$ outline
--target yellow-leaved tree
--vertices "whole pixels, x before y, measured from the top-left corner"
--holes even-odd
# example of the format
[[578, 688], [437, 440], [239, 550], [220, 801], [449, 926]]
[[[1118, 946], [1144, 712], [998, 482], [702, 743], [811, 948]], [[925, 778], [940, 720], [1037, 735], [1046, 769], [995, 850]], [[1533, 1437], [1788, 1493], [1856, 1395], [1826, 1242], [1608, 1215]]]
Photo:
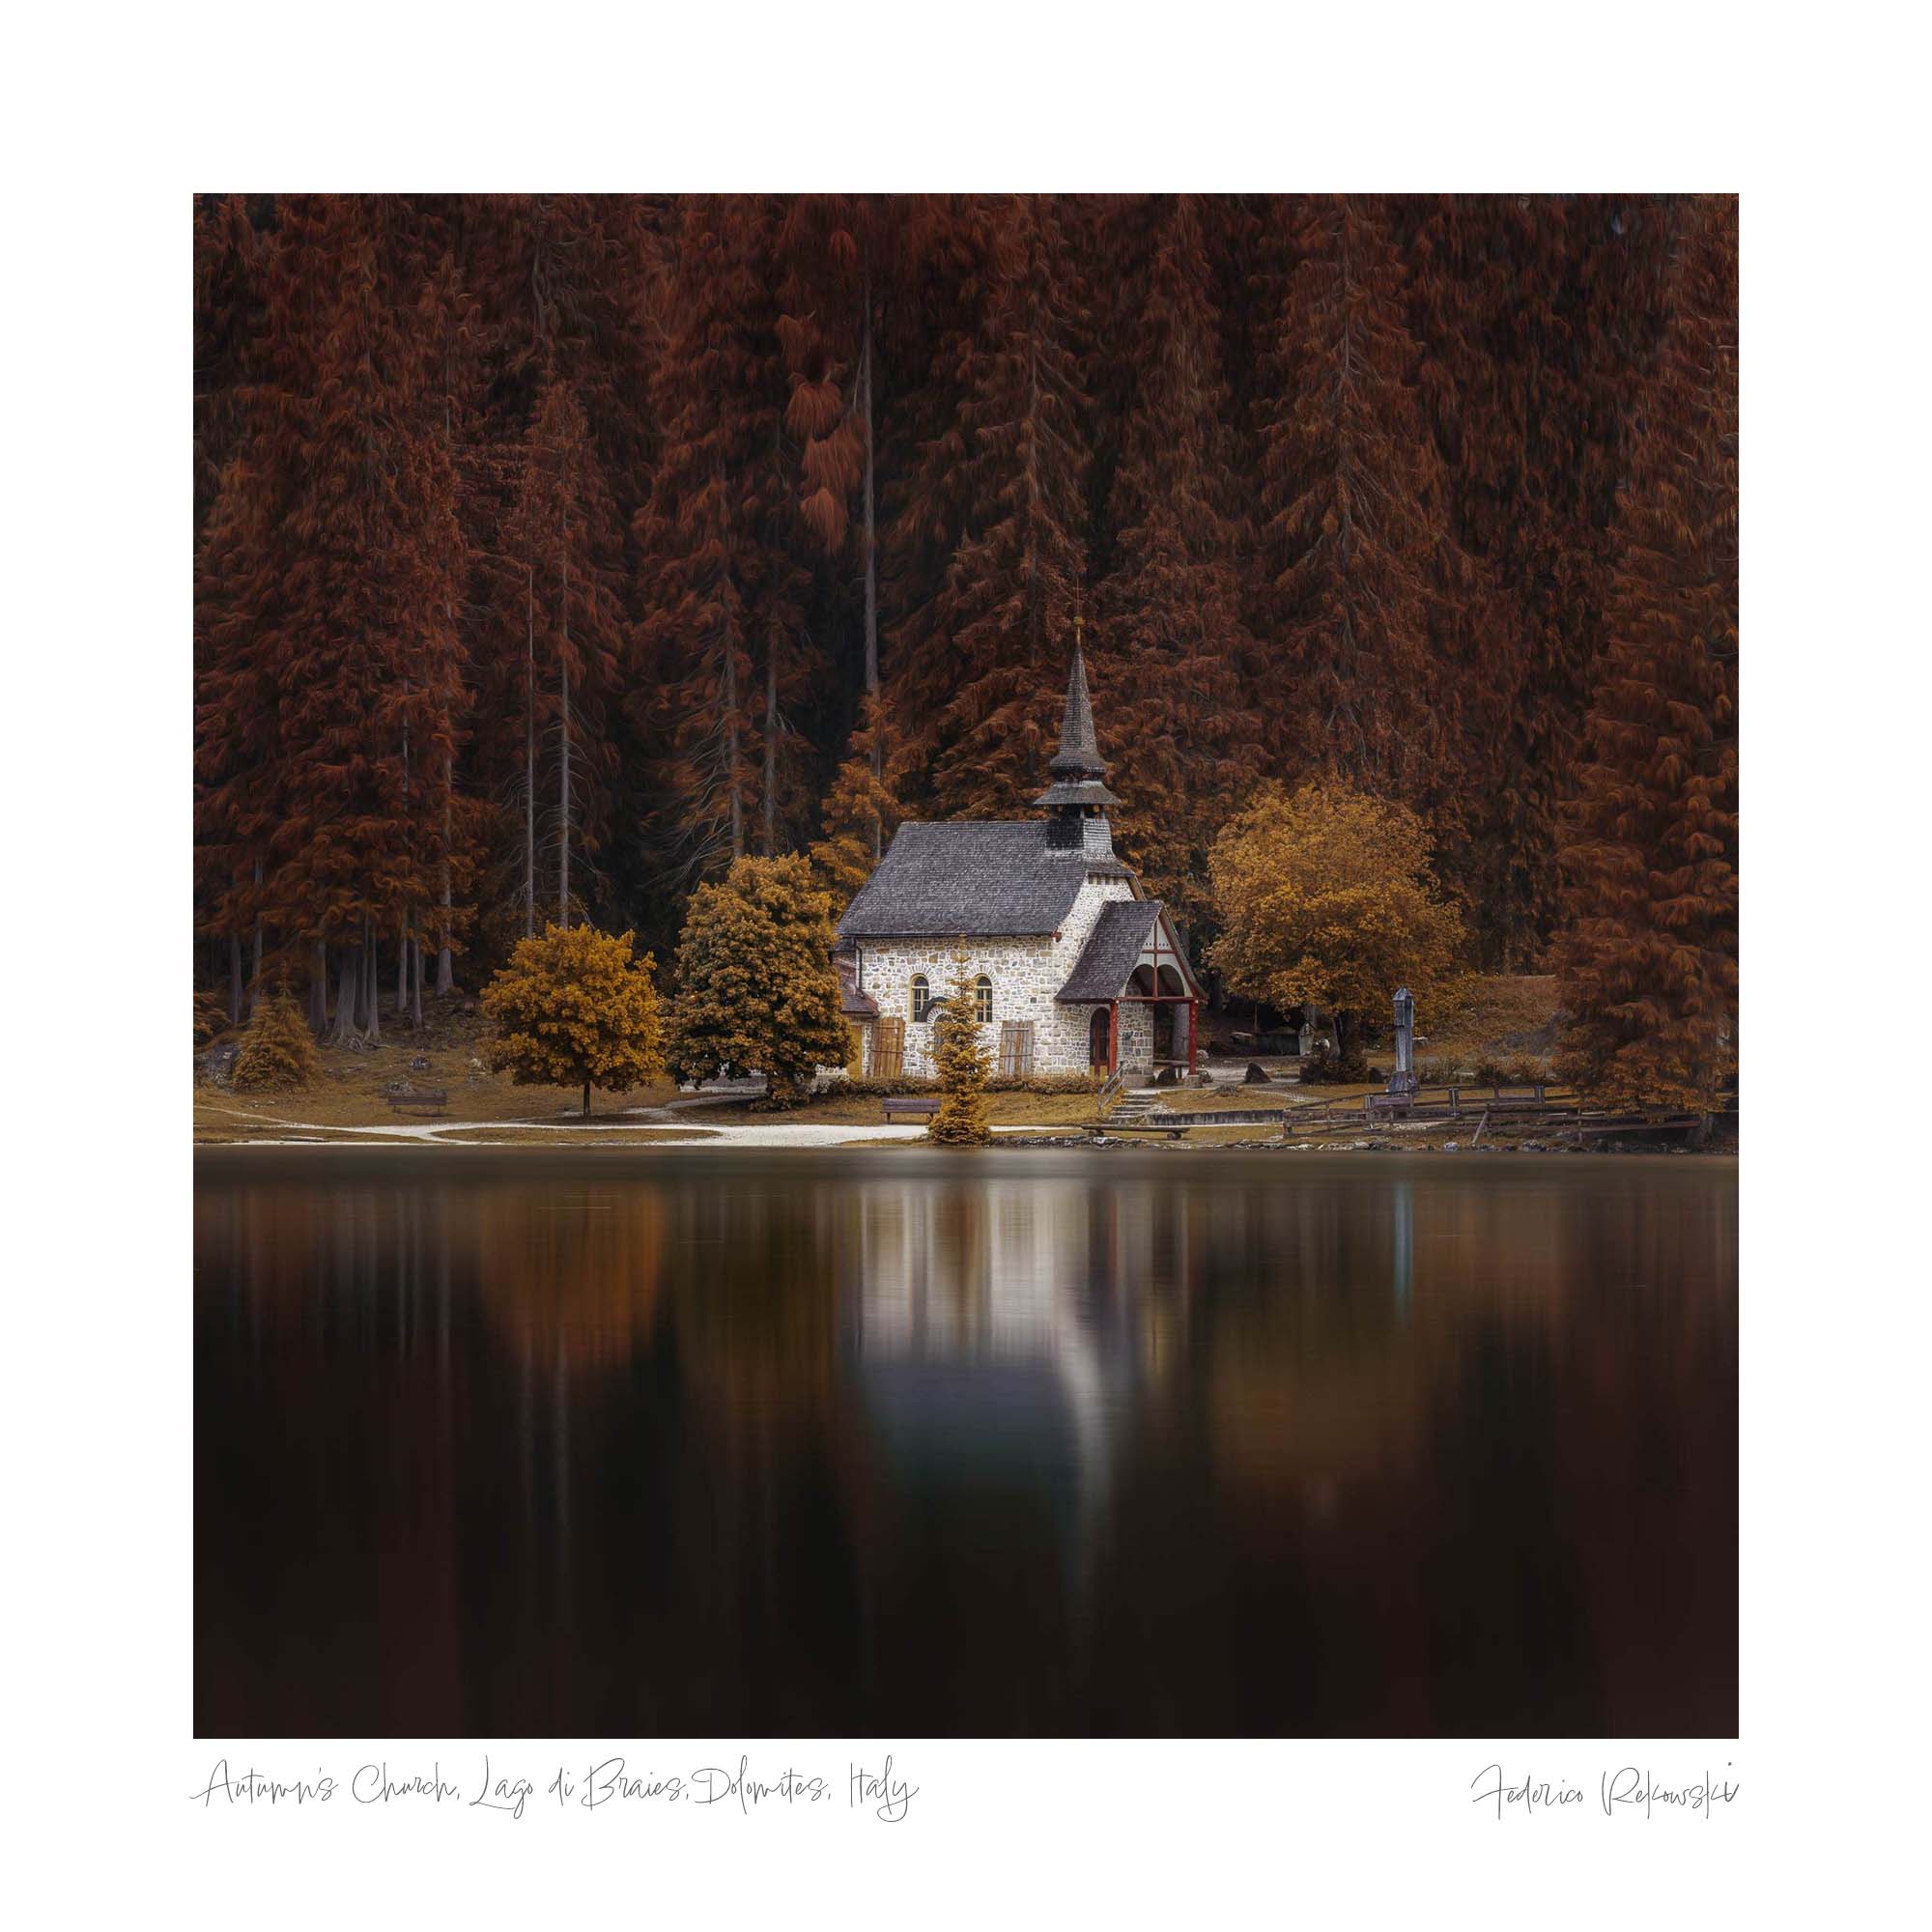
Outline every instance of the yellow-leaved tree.
[[1413, 811], [1330, 778], [1303, 783], [1292, 793], [1270, 784], [1220, 831], [1208, 866], [1222, 934], [1208, 952], [1234, 991], [1283, 1008], [1313, 1005], [1335, 1015], [1337, 1052], [1346, 1060], [1355, 1045], [1364, 1014], [1386, 1012], [1396, 989], [1406, 984], [1424, 1011], [1446, 1003], [1463, 975], [1463, 926], [1458, 910], [1444, 899], [1432, 874], [1427, 830]]
[[592, 1087], [617, 1093], [663, 1078], [661, 1023], [649, 954], [635, 958], [632, 932], [612, 936], [584, 924], [564, 929], [551, 923], [542, 936], [519, 941], [507, 966], [497, 974], [482, 995], [483, 1010], [494, 1031], [486, 1048], [490, 1065], [518, 1083], [582, 1088], [583, 1114], [588, 1117]]
[[677, 990], [671, 1012], [669, 1063], [681, 1081], [765, 1074], [770, 1107], [788, 1109], [807, 1098], [817, 1067], [841, 1065], [851, 1050], [831, 953], [834, 938], [829, 895], [817, 888], [803, 855], [736, 860], [724, 880], [700, 886], [691, 899], [677, 958]]
[[985, 1092], [989, 1068], [987, 1053], [981, 1043], [976, 992], [967, 976], [967, 963], [962, 953], [955, 954], [953, 978], [950, 993], [935, 1009], [933, 1035], [941, 1099], [927, 1131], [930, 1139], [952, 1145], [983, 1144], [991, 1138], [986, 1117]]

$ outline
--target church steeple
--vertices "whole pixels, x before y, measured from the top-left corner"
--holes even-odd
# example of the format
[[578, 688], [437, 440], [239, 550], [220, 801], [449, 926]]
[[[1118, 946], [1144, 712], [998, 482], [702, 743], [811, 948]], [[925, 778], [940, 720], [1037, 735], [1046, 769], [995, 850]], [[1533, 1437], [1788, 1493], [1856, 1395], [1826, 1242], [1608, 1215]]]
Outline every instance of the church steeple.
[[1098, 856], [1111, 856], [1111, 834], [1105, 818], [1105, 806], [1121, 802], [1103, 781], [1106, 768], [1099, 754], [1084, 664], [1080, 619], [1076, 614], [1074, 645], [1059, 749], [1048, 766], [1053, 783], [1034, 801], [1052, 812], [1049, 844], [1057, 848], [1089, 850]]
[[1076, 780], [1084, 778], [1100, 779], [1106, 769], [1099, 757], [1085, 669], [1079, 620], [1076, 616], [1076, 634], [1059, 750], [1048, 769], [1055, 779]]

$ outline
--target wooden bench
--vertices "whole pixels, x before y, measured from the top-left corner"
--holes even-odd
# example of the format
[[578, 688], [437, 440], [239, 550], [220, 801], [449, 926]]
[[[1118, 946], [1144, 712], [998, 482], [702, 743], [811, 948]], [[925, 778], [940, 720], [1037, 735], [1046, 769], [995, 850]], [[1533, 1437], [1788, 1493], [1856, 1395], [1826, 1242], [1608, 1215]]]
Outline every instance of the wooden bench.
[[1137, 1133], [1163, 1133], [1172, 1138], [1183, 1134], [1193, 1125], [1203, 1124], [1208, 1117], [1196, 1115], [1185, 1117], [1123, 1120], [1103, 1119], [1085, 1123], [1086, 1130], [1093, 1133], [1108, 1135]]
[[392, 1110], [398, 1112], [441, 1115], [447, 1110], [448, 1090], [392, 1086], [385, 1090], [385, 1096]]
[[881, 1102], [884, 1117], [889, 1121], [897, 1116], [930, 1119], [936, 1114], [941, 1103], [938, 1096], [928, 1095], [884, 1096]]

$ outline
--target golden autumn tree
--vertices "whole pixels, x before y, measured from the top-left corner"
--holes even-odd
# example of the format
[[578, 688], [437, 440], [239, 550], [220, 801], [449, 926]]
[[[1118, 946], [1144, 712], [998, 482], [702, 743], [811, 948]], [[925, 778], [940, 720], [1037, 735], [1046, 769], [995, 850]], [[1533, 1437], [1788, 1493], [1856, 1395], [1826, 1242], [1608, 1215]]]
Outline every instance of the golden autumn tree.
[[1235, 991], [1282, 1008], [1312, 1005], [1335, 1014], [1337, 1051], [1346, 1059], [1364, 1013], [1385, 1010], [1397, 987], [1406, 984], [1424, 1009], [1447, 995], [1460, 976], [1465, 937], [1460, 913], [1442, 895], [1431, 870], [1428, 833], [1414, 812], [1330, 777], [1302, 784], [1291, 794], [1271, 784], [1222, 829], [1210, 855], [1209, 873], [1223, 932], [1208, 953]]
[[582, 1087], [583, 1115], [588, 1116], [592, 1087], [620, 1092], [663, 1076], [660, 1013], [648, 955], [634, 957], [633, 934], [610, 935], [585, 924], [565, 929], [551, 923], [542, 936], [520, 940], [509, 962], [483, 992], [483, 1010], [494, 1031], [486, 1051], [493, 1070], [508, 1072], [514, 1083]]
[[967, 976], [967, 965], [963, 953], [955, 953], [953, 978], [949, 995], [937, 1005], [934, 1016], [934, 1046], [942, 1098], [927, 1130], [929, 1139], [952, 1145], [979, 1145], [991, 1139], [986, 1118], [985, 1092], [989, 1068], [987, 1054], [981, 1043], [975, 990]]
[[819, 1065], [842, 1065], [851, 1050], [831, 953], [834, 941], [829, 899], [813, 883], [810, 866], [801, 854], [770, 859], [739, 859], [721, 882], [700, 887], [693, 896], [677, 956], [677, 992], [672, 1009], [668, 1064], [682, 1081], [764, 1074], [773, 1105], [791, 1107], [804, 1099]]
[[321, 1059], [304, 1014], [285, 983], [270, 999], [259, 1001], [237, 1054], [232, 1082], [237, 1091], [273, 1092], [296, 1091], [311, 1086], [321, 1073]]

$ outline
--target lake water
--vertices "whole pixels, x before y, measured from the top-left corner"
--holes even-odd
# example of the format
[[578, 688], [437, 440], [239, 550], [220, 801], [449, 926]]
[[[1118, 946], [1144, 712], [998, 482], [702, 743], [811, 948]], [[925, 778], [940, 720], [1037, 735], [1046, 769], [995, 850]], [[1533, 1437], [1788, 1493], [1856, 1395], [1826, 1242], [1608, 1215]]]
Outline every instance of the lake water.
[[204, 1151], [197, 1156], [195, 1232], [196, 1727], [198, 1735], [655, 1736], [1734, 1734], [1737, 1726], [1737, 1200], [1734, 1163], [1697, 1158], [989, 1151], [955, 1155], [916, 1148], [851, 1154], [414, 1150]]

